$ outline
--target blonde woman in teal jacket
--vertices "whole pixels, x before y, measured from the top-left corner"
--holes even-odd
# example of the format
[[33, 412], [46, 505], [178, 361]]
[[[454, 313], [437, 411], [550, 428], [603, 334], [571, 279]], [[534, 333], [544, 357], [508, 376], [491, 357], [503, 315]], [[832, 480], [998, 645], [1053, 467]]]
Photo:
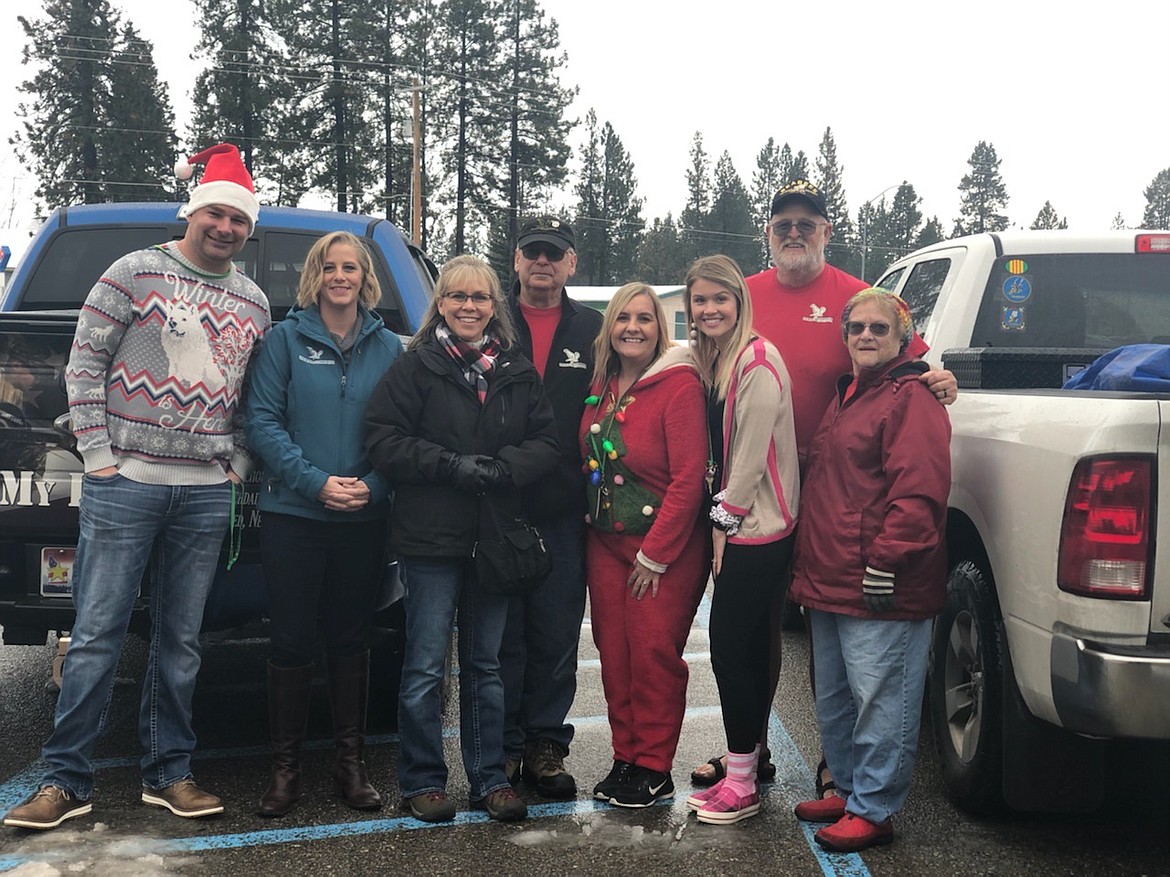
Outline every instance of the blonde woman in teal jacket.
[[308, 253], [299, 288], [297, 307], [268, 334], [254, 367], [249, 390], [246, 429], [250, 446], [263, 459], [264, 475], [260, 485], [261, 553], [271, 618], [271, 649], [268, 672], [270, 734], [274, 756], [270, 783], [256, 811], [266, 817], [284, 816], [298, 799], [300, 787], [300, 752], [306, 730], [313, 660], [319, 622], [324, 640], [336, 752], [334, 791], [356, 810], [378, 809], [382, 799], [367, 778], [363, 757], [369, 665], [368, 638], [371, 617], [385, 562], [389, 487], [370, 465], [362, 446], [366, 401], [403, 346], [373, 309], [382, 296], [369, 253], [359, 238], [342, 231], [324, 235]]

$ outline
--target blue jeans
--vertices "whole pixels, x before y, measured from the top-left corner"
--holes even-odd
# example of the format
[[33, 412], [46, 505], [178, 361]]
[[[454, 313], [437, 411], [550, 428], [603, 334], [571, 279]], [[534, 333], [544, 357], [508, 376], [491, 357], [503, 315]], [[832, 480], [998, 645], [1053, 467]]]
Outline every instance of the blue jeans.
[[565, 721], [575, 697], [578, 648], [586, 596], [584, 561], [585, 524], [582, 515], [571, 514], [538, 525], [553, 559], [553, 568], [549, 577], [540, 587], [511, 599], [500, 658], [505, 697], [504, 749], [508, 756], [518, 757], [523, 753], [526, 742], [540, 738], [550, 738], [568, 750], [575, 728]]
[[503, 748], [503, 686], [500, 678], [499, 653], [508, 607], [507, 598], [483, 593], [477, 586], [469, 558], [400, 557], [401, 573], [405, 590], [406, 643], [400, 690], [398, 775], [400, 794], [404, 799], [432, 791], [446, 791], [447, 769], [443, 755], [441, 685], [453, 624], [458, 621], [461, 750], [472, 802], [507, 786]]
[[199, 636], [205, 602], [213, 581], [230, 514], [230, 485], [168, 486], [137, 483], [117, 474], [107, 477], [84, 476], [80, 507], [80, 535], [74, 568], [73, 599], [76, 611], [56, 712], [54, 731], [41, 751], [48, 768], [41, 785], [55, 785], [82, 799], [90, 798], [93, 788], [92, 751], [105, 723], [115, 673], [131, 614], [153, 548], [157, 547], [150, 606], [152, 620], [147, 665], [140, 706], [139, 737], [145, 751], [140, 764], [143, 784], [157, 790], [191, 776], [190, 763], [196, 740], [191, 724], [191, 703], [201, 659]]
[[904, 621], [875, 620], [813, 610], [809, 611], [815, 659], [816, 705], [826, 763], [840, 792], [847, 797], [846, 811], [875, 823], [883, 822], [901, 809], [909, 793], [918, 742], [932, 620]]

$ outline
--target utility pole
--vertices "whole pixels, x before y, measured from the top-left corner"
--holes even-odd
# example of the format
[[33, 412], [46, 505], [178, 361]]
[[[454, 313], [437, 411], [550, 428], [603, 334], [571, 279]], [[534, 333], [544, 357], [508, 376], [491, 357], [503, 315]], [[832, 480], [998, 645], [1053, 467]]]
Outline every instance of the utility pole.
[[422, 192], [420, 150], [421, 133], [420, 116], [420, 87], [418, 77], [412, 77], [412, 112], [413, 116], [412, 131], [412, 211], [411, 220], [412, 242], [421, 249]]

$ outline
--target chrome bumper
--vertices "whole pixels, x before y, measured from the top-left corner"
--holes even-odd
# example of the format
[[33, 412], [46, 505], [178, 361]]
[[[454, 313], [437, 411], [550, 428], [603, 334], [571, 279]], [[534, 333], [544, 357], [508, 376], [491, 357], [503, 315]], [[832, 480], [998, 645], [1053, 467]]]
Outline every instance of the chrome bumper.
[[1170, 651], [1163, 649], [1122, 648], [1094, 642], [1067, 634], [1055, 633], [1051, 648], [1051, 681], [1054, 705], [1064, 727], [1074, 732], [1093, 736], [1156, 739], [1170, 739]]

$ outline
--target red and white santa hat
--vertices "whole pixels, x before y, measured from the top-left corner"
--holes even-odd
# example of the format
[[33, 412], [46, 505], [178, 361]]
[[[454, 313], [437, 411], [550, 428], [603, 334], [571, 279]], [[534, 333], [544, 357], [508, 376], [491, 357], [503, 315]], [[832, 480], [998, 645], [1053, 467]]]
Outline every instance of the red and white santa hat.
[[192, 192], [186, 210], [188, 214], [200, 208], [215, 204], [231, 207], [241, 211], [249, 217], [253, 229], [259, 217], [259, 203], [256, 197], [252, 178], [244, 165], [237, 147], [231, 144], [222, 143], [206, 149], [184, 160], [180, 159], [175, 166], [175, 176], [181, 180], [191, 179], [194, 171], [193, 165], [202, 164], [206, 166], [199, 183]]

